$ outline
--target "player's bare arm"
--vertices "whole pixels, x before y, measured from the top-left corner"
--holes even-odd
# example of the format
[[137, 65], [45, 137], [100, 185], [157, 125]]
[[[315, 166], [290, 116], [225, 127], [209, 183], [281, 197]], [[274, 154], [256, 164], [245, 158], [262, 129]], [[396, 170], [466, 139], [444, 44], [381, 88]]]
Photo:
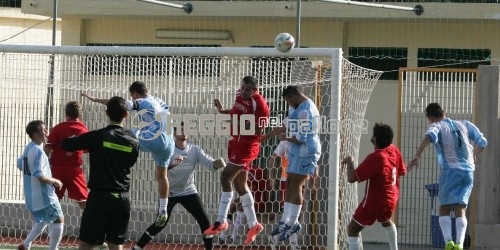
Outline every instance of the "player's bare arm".
[[110, 99], [102, 99], [96, 98], [87, 94], [82, 92], [81, 95], [82, 96], [83, 96], [90, 100], [90, 101], [99, 103], [104, 105], [108, 105], [107, 104], [109, 100]]
[[282, 126], [281, 127], [277, 127], [272, 130], [268, 133], [261, 136], [260, 141], [264, 141], [272, 137], [277, 136], [281, 134], [286, 132], [286, 127]]
[[57, 179], [50, 177], [44, 176], [40, 176], [42, 177], [38, 177], [38, 180], [43, 183], [51, 184], [60, 189], [63, 185], [61, 181]]
[[347, 156], [342, 160], [342, 164], [346, 166], [348, 181], [350, 183], [352, 183], [357, 182], [357, 178], [355, 174], [354, 163], [353, 165], [353, 160], [352, 156]]
[[214, 99], [214, 105], [217, 109], [220, 114], [230, 114], [230, 110], [228, 109], [223, 109], [222, 104], [219, 99]]
[[410, 162], [408, 166], [408, 171], [411, 171], [414, 167], [418, 167], [419, 161], [419, 159], [421, 155], [427, 146], [431, 143], [431, 139], [430, 136], [426, 135], [422, 141], [414, 157]]
[[280, 141], [288, 141], [296, 144], [300, 144], [304, 143], [300, 141], [295, 137], [293, 136], [291, 137], [287, 137], [287, 135], [283, 133], [280, 133], [278, 137]]

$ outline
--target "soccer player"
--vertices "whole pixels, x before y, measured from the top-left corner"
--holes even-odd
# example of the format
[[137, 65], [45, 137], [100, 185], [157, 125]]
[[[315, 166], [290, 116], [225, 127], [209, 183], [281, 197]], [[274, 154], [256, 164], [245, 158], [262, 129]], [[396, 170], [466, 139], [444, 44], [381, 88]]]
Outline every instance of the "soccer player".
[[[425, 112], [430, 125], [414, 157], [410, 162], [409, 167], [410, 171], [413, 167], [418, 167], [420, 157], [424, 150], [430, 143], [434, 144], [439, 164], [441, 167], [439, 182], [439, 198], [440, 202], [439, 215], [439, 222], [446, 245], [446, 250], [457, 249], [462, 249], [463, 247], [467, 225], [466, 210], [473, 186], [473, 180], [476, 158], [483, 150], [487, 145], [487, 140], [475, 125], [467, 120], [459, 121], [447, 118], [443, 109], [438, 103], [430, 103], [426, 108]], [[454, 206], [456, 221], [457, 242], [455, 243], [452, 238], [452, 224], [450, 214], [452, 206]]]
[[60, 145], [63, 139], [70, 137], [78, 136], [89, 131], [86, 126], [80, 119], [82, 111], [82, 107], [80, 103], [76, 101], [69, 101], [65, 107], [66, 121], [60, 123], [52, 128], [48, 137], [48, 140], [44, 147], [45, 152], [50, 156], [50, 161], [53, 177], [59, 179], [63, 184], [62, 189], [56, 189], [56, 193], [59, 199], [63, 199], [66, 189], [68, 192], [68, 197], [76, 201], [81, 209], [84, 209], [88, 194], [86, 182], [82, 167], [83, 161], [82, 157], [84, 152], [82, 151], [68, 152], [61, 149]]
[[319, 160], [321, 147], [319, 137], [319, 112], [314, 102], [305, 96], [301, 91], [298, 86], [289, 86], [284, 89], [282, 95], [289, 106], [296, 109], [289, 114], [289, 118], [287, 126], [289, 133], [279, 135], [279, 139], [291, 142], [287, 153], [289, 164], [287, 168], [287, 179], [284, 208], [281, 220], [271, 233], [272, 237], [279, 234], [278, 240], [282, 241], [289, 238], [293, 234], [299, 231], [301, 227], [298, 220], [304, 199], [303, 192], [303, 187], [307, 179], [315, 174], [318, 160]]
[[365, 196], [358, 206], [348, 226], [348, 240], [349, 250], [359, 250], [361, 243], [358, 236], [365, 226], [370, 226], [376, 221], [380, 222], [385, 230], [391, 250], [397, 250], [397, 230], [395, 225], [391, 219], [395, 210], [399, 196], [399, 186], [400, 182], [399, 177], [406, 175], [406, 167], [401, 155], [400, 151], [392, 142], [394, 133], [392, 129], [389, 125], [382, 123], [375, 123], [373, 130], [373, 134], [371, 140], [374, 146], [375, 151], [367, 156], [363, 162], [355, 169], [352, 156], [345, 157], [342, 162], [346, 167], [347, 171], [347, 178], [350, 183], [367, 181], [365, 192]]
[[[271, 181], [268, 177], [268, 173], [254, 162], [248, 171], [248, 177], [247, 184], [253, 194], [254, 198], [254, 208], [256, 212], [261, 214], [268, 212], [270, 207], [267, 203], [269, 200], [270, 202], [269, 193], [273, 189], [273, 185]], [[227, 244], [232, 242], [234, 243], [240, 227], [247, 221], [244, 211], [239, 198], [238, 198], [233, 201], [230, 207], [229, 214], [236, 212], [236, 216], [234, 221], [230, 240], [226, 239], [227, 238], [226, 233], [228, 231], [222, 231], [219, 238], [221, 245]], [[269, 217], [270, 220], [274, 219], [274, 214], [270, 213]], [[228, 226], [232, 225], [231, 224], [228, 215]]]
[[76, 137], [67, 138], [62, 141], [61, 148], [67, 151], [88, 150], [90, 162], [89, 180], [88, 185], [90, 192], [81, 220], [79, 240], [80, 240], [79, 249], [90, 250], [96, 245], [102, 245], [106, 240], [110, 250], [119, 250], [123, 248], [131, 210], [129, 197], [130, 179], [130, 171], [136, 162], [139, 155], [139, 142], [133, 133], [123, 127], [122, 122], [128, 115], [126, 100], [120, 97], [112, 97], [107, 103], [106, 115], [109, 119], [109, 125], [102, 129], [91, 131]]
[[[225, 162], [221, 159], [214, 160], [211, 156], [207, 155], [200, 147], [187, 142], [188, 137], [184, 133], [183, 127], [181, 133], [177, 133], [178, 129], [174, 127], [175, 146], [173, 159], [168, 168], [170, 172], [168, 176], [170, 185], [170, 190], [169, 199], [167, 207], [167, 214], [169, 219], [171, 213], [176, 204], [180, 204], [195, 218], [199, 225], [202, 233], [209, 228], [210, 223], [206, 211], [204, 210], [202, 202], [195, 185], [195, 174], [198, 164], [212, 171], [216, 171], [221, 168], [225, 167]], [[148, 227], [146, 231], [141, 237], [133, 249], [138, 250], [143, 249], [166, 225], [158, 225], [155, 222]], [[202, 235], [202, 237], [206, 250], [213, 249], [213, 235]]]
[[40, 235], [48, 224], [49, 230], [49, 250], [57, 250], [62, 237], [64, 216], [59, 201], [55, 192], [55, 187], [60, 189], [63, 185], [61, 181], [52, 177], [51, 171], [48, 158], [43, 150], [42, 145], [47, 139], [48, 131], [42, 120], [36, 120], [28, 123], [26, 127], [26, 132], [31, 140], [25, 148], [21, 158], [18, 159], [17, 166], [23, 173], [23, 180], [25, 200], [27, 209], [31, 212], [35, 223], [32, 229], [24, 241], [16, 248], [20, 250], [30, 249], [32, 242]]
[[[155, 222], [160, 226], [166, 225], [167, 219], [167, 212], [166, 214], [168, 200], [169, 186], [167, 172], [167, 168], [174, 151], [174, 143], [172, 135], [165, 130], [165, 121], [164, 116], [169, 113], [169, 108], [163, 100], [148, 94], [148, 90], [145, 84], [139, 81], [135, 81], [129, 86], [129, 91], [133, 101], [127, 100], [126, 104], [129, 111], [136, 110], [141, 121], [140, 124], [148, 124], [138, 129], [136, 133], [139, 139], [141, 146], [141, 150], [147, 152], [151, 152], [156, 168], [156, 179], [158, 187], [159, 199], [158, 215]], [[109, 99], [99, 99], [83, 93], [81, 94], [86, 97], [91, 101], [106, 104]]]
[[264, 97], [259, 93], [257, 80], [252, 76], [245, 76], [242, 80], [241, 87], [236, 96], [232, 109], [223, 109], [220, 101], [215, 98], [214, 103], [219, 113], [235, 116], [239, 119], [243, 115], [253, 115], [255, 120], [245, 122], [245, 128], [255, 127], [255, 134], [251, 135], [242, 135], [239, 130], [240, 124], [237, 124], [238, 131], [231, 131], [232, 138], [228, 143], [228, 162], [221, 175], [220, 180], [222, 188], [222, 193], [220, 199], [217, 220], [209, 229], [205, 230], [205, 235], [215, 235], [223, 231], [227, 230], [228, 226], [226, 220], [228, 212], [233, 196], [232, 184], [239, 195], [247, 221], [249, 228], [244, 244], [249, 245], [254, 241], [258, 233], [262, 231], [263, 227], [257, 220], [254, 207], [254, 199], [247, 184], [248, 174], [250, 167], [250, 163], [256, 159], [260, 150], [260, 142], [259, 138], [265, 125], [259, 121], [269, 119], [269, 107]]

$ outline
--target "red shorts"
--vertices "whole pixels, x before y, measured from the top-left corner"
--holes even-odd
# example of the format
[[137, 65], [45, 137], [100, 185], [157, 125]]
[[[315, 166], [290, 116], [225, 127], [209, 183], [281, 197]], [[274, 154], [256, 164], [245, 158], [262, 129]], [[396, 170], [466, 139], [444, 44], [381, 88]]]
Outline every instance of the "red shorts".
[[390, 220], [393, 214], [395, 209], [395, 205], [382, 205], [376, 204], [368, 206], [366, 204], [363, 208], [362, 202], [357, 208], [353, 216], [353, 220], [357, 222], [360, 226], [368, 226], [373, 225], [376, 220], [381, 223], [386, 222]]
[[56, 168], [52, 167], [52, 177], [60, 180], [63, 184], [61, 189], [56, 188], [55, 190], [57, 195], [59, 199], [62, 199], [67, 189], [68, 192], [68, 197], [76, 201], [86, 201], [88, 196], [88, 192], [84, 174], [83, 173], [83, 169], [80, 167], [70, 167], [66, 166], [64, 167], [58, 167]]
[[228, 162], [238, 166], [243, 166], [243, 170], [250, 170], [250, 164], [258, 157], [260, 150], [260, 144], [259, 140], [239, 140], [232, 138], [228, 143], [228, 156], [229, 158]]

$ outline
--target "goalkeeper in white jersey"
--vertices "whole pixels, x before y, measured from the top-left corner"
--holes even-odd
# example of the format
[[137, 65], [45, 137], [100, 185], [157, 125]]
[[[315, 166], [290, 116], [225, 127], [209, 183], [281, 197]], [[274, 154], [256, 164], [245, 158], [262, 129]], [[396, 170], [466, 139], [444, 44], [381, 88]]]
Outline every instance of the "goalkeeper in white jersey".
[[[225, 162], [221, 159], [214, 160], [211, 156], [207, 155], [199, 146], [187, 142], [187, 137], [183, 132], [183, 128], [181, 133], [177, 133], [178, 129], [174, 128], [175, 145], [174, 156], [168, 167], [168, 178], [170, 186], [169, 197], [167, 205], [167, 218], [169, 219], [174, 206], [179, 203], [194, 217], [199, 225], [202, 233], [211, 226], [210, 225], [207, 213], [204, 209], [199, 195], [195, 185], [195, 172], [199, 164], [200, 165], [212, 171], [216, 171], [221, 168], [225, 167]], [[162, 225], [155, 222], [148, 227], [134, 247], [133, 250], [139, 250], [144, 248], [152, 239], [158, 233], [168, 224], [168, 219], [166, 223]], [[213, 249], [212, 235], [204, 235], [202, 237], [206, 250]]]

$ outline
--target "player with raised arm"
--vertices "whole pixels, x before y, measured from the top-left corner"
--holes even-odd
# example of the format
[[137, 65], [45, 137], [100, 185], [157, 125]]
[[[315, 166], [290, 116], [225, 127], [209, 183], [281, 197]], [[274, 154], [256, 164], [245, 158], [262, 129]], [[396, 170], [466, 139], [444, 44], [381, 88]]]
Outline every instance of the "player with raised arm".
[[382, 123], [376, 123], [373, 129], [373, 135], [370, 141], [374, 144], [375, 151], [367, 156], [363, 162], [355, 169], [352, 156], [348, 156], [343, 159], [342, 164], [346, 165], [348, 181], [351, 183], [367, 181], [365, 189], [365, 196], [358, 206], [348, 226], [348, 240], [349, 250], [359, 250], [361, 243], [358, 236], [365, 226], [371, 226], [376, 220], [382, 224], [387, 236], [391, 250], [397, 250], [397, 230], [395, 225], [391, 220], [399, 198], [399, 188], [400, 182], [399, 177], [406, 175], [406, 167], [401, 155], [400, 151], [392, 142], [394, 133], [392, 129], [389, 125]]
[[[187, 142], [188, 137], [184, 133], [183, 127], [180, 134], [178, 128], [174, 128], [175, 145], [174, 156], [168, 168], [170, 172], [168, 176], [170, 187], [169, 200], [167, 206], [167, 214], [169, 219], [175, 204], [180, 204], [195, 218], [199, 225], [202, 233], [210, 226], [208, 216], [203, 206], [202, 202], [195, 185], [195, 175], [198, 165], [200, 165], [211, 171], [216, 171], [221, 168], [225, 167], [225, 162], [221, 159], [214, 160], [211, 156], [207, 155], [199, 146]], [[154, 223], [148, 227], [134, 247], [133, 250], [141, 250], [151, 241], [153, 237], [159, 233], [167, 225], [158, 225]], [[203, 234], [202, 237], [206, 250], [213, 250], [213, 236]]]
[[258, 233], [262, 231], [263, 227], [257, 220], [254, 207], [254, 199], [247, 184], [248, 172], [251, 163], [257, 158], [260, 151], [260, 136], [264, 128], [265, 124], [261, 124], [262, 119], [268, 119], [270, 111], [267, 102], [263, 96], [259, 93], [257, 80], [252, 76], [245, 76], [242, 80], [241, 87], [236, 96], [232, 109], [223, 109], [221, 102], [217, 98], [213, 101], [219, 113], [232, 115], [237, 117], [238, 122], [242, 115], [253, 115], [254, 121], [245, 121], [245, 128], [249, 128], [255, 125], [255, 134], [251, 135], [242, 135], [238, 125], [238, 131], [231, 131], [232, 138], [228, 143], [228, 162], [221, 175], [220, 180], [222, 188], [222, 192], [219, 203], [219, 207], [216, 222], [209, 229], [205, 230], [205, 235], [214, 235], [228, 229], [228, 225], [226, 219], [233, 196], [233, 185], [240, 198], [249, 228], [244, 244], [249, 245], [254, 241]]
[[[167, 208], [169, 188], [169, 184], [167, 174], [167, 168], [174, 151], [174, 144], [172, 135], [165, 130], [165, 121], [164, 116], [169, 113], [169, 108], [165, 102], [159, 98], [149, 95], [147, 87], [143, 82], [135, 81], [129, 86], [129, 91], [133, 101], [126, 101], [128, 111], [134, 110], [138, 111], [137, 113], [141, 120], [141, 124], [148, 124], [140, 127], [136, 134], [141, 145], [141, 151], [151, 152], [156, 168], [156, 179], [158, 187], [159, 202], [158, 213], [156, 220], [157, 226], [162, 226], [166, 225], [167, 219]], [[83, 93], [81, 94], [89, 99], [89, 100], [103, 104], [107, 104], [108, 99], [99, 99]], [[156, 119], [160, 117], [163, 119]]]
[[106, 103], [106, 114], [109, 119], [109, 124], [104, 128], [88, 132], [79, 136], [64, 139], [61, 144], [61, 148], [66, 151], [87, 150], [89, 154], [90, 166], [88, 187], [90, 191], [86, 206], [83, 212], [80, 226], [79, 245], [79, 250], [90, 250], [96, 245], [102, 245], [106, 240], [111, 250], [122, 250], [130, 218], [131, 206], [129, 196], [131, 168], [135, 165], [139, 155], [139, 142], [133, 133], [123, 127], [123, 121], [128, 115], [126, 101], [121, 97], [113, 97]]
[[300, 91], [298, 86], [288, 86], [283, 91], [282, 95], [289, 106], [296, 109], [289, 114], [289, 119], [286, 126], [289, 133], [279, 135], [280, 140], [285, 140], [291, 142], [287, 152], [289, 164], [287, 168], [287, 184], [285, 194], [284, 210], [281, 220], [271, 233], [272, 236], [279, 234], [278, 240], [282, 241], [289, 238], [293, 234], [300, 230], [301, 226], [298, 220], [304, 200], [303, 189], [306, 180], [311, 176], [315, 175], [317, 165], [321, 152], [321, 146], [319, 138], [319, 112], [313, 101], [307, 97]]
[[53, 177], [60, 180], [63, 184], [62, 189], [56, 189], [56, 193], [60, 201], [63, 198], [66, 190], [67, 190], [69, 198], [75, 200], [81, 209], [85, 208], [86, 200], [88, 196], [87, 186], [82, 167], [83, 161], [82, 157], [84, 152], [80, 150], [79, 151], [71, 152], [65, 151], [61, 149], [60, 145], [63, 139], [70, 137], [78, 136], [89, 131], [86, 126], [80, 119], [82, 108], [81, 104], [77, 101], [69, 101], [65, 107], [66, 121], [59, 123], [51, 129], [47, 142], [44, 147], [45, 152], [50, 156], [51, 169]]
[[16, 248], [20, 250], [30, 249], [32, 243], [43, 231], [48, 224], [49, 229], [49, 250], [57, 250], [62, 237], [64, 216], [57, 196], [55, 192], [55, 187], [60, 189], [63, 185], [61, 181], [52, 177], [51, 171], [48, 158], [43, 150], [42, 145], [47, 139], [49, 133], [42, 120], [36, 120], [28, 123], [26, 127], [26, 132], [31, 140], [25, 148], [21, 158], [18, 159], [17, 166], [23, 173], [23, 182], [26, 207], [31, 213], [35, 223], [25, 240]]
[[[445, 250], [461, 250], [463, 247], [467, 225], [466, 210], [473, 186], [473, 181], [476, 157], [480, 154], [487, 145], [487, 140], [476, 126], [468, 120], [458, 121], [446, 117], [443, 108], [437, 103], [430, 103], [426, 108], [425, 113], [430, 124], [420, 145], [414, 157], [410, 162], [409, 169], [418, 167], [420, 157], [426, 147], [430, 144], [434, 144], [439, 164], [441, 168], [439, 180], [439, 199], [440, 203], [439, 214], [439, 222], [444, 239], [446, 243]], [[450, 215], [452, 207], [454, 207], [456, 222], [457, 242], [455, 243], [452, 238], [452, 223]]]

